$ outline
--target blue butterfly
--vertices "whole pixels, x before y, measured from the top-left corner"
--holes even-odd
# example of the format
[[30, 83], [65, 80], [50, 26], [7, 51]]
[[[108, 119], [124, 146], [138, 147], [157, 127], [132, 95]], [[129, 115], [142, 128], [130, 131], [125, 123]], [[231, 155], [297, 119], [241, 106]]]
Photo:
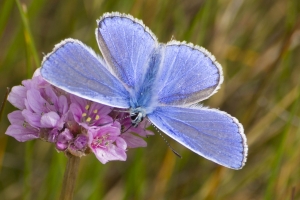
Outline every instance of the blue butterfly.
[[243, 167], [246, 161], [248, 148], [246, 142], [243, 127], [236, 119], [225, 112], [194, 105], [198, 102], [206, 99], [218, 91], [223, 80], [221, 66], [209, 52], [203, 48], [182, 42], [172, 40], [166, 44], [159, 43], [156, 37], [142, 22], [129, 15], [117, 13], [106, 13], [97, 21], [96, 38], [104, 59], [100, 57], [91, 49], [79, 41], [72, 39], [67, 39], [56, 45], [53, 51], [45, 57], [42, 63], [41, 74], [50, 83], [68, 92], [87, 99], [114, 107], [129, 109], [133, 126], [136, 126], [146, 117], [158, 128], [172, 138], [196, 153], [221, 165], [234, 169], [239, 169]]

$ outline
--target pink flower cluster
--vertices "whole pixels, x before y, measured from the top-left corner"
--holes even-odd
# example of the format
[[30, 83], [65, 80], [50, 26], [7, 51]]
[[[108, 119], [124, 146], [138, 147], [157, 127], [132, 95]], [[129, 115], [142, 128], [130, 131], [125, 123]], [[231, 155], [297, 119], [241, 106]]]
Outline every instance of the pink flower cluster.
[[83, 156], [91, 152], [95, 154], [98, 160], [104, 164], [109, 161], [116, 160], [125, 161], [127, 157], [126, 152], [128, 148], [146, 147], [147, 145], [143, 138], [154, 133], [145, 129], [150, 125], [146, 119], [136, 127], [132, 127], [128, 112], [120, 112], [120, 108], [116, 111], [111, 107], [97, 103], [75, 96], [53, 86], [47, 82], [41, 77], [39, 68], [37, 69], [32, 79], [22, 81], [23, 86], [14, 86], [8, 97], [8, 101], [18, 109], [7, 116], [11, 124], [8, 128], [5, 134], [9, 135], [22, 142], [38, 138], [55, 144], [58, 151], [68, 152], [76, 156]]

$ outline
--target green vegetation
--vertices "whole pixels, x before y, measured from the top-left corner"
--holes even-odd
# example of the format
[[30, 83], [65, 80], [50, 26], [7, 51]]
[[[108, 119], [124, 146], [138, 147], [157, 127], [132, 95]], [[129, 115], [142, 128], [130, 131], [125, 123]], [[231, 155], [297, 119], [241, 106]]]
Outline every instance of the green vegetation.
[[[173, 37], [177, 40], [185, 40], [204, 47], [212, 53], [223, 67], [225, 79], [220, 91], [202, 104], [210, 107], [219, 108], [238, 118], [243, 125], [248, 139], [249, 151], [248, 160], [244, 168], [238, 171], [227, 169], [198, 156], [174, 141], [168, 139], [174, 149], [182, 155], [182, 160], [175, 156], [158, 134], [147, 139], [148, 147], [130, 150], [126, 162], [113, 162], [103, 165], [92, 155], [82, 158], [74, 199], [238, 199], [283, 199], [300, 198], [300, 56], [300, 2], [296, 0], [276, 0], [270, 1], [250, 0], [246, 1], [238, 0], [189, 0], [185, 1], [175, 0], [131, 0], [115, 1], [93, 0], [85, 1], [1, 0], [0, 8], [0, 101], [6, 96], [6, 88], [20, 84], [22, 80], [31, 77], [34, 70], [40, 65], [43, 55], [51, 51], [55, 44], [66, 38], [76, 38], [87, 44], [100, 54], [95, 37], [96, 20], [104, 13], [114, 11], [128, 13], [142, 20], [156, 35], [161, 42], [167, 42]], [[9, 125], [6, 115], [14, 109], [8, 102], [2, 114], [0, 129], [0, 199], [57, 199], [60, 191], [66, 160], [63, 154], [58, 154], [53, 146], [38, 140], [25, 143], [21, 143], [3, 134]]]

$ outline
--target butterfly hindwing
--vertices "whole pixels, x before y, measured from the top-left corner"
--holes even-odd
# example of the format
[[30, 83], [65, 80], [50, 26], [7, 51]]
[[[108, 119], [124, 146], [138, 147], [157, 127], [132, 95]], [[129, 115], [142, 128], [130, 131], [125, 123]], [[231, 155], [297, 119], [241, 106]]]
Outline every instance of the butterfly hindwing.
[[214, 109], [203, 108], [198, 107], [190, 108], [164, 106], [162, 107], [157, 107], [148, 117], [153, 124], [169, 136], [186, 147], [198, 154], [221, 165], [234, 169], [238, 169], [242, 168], [246, 160], [247, 152], [246, 137], [245, 137], [242, 125], [237, 120], [237, 119], [224, 112]]
[[44, 78], [52, 84], [68, 92], [84, 98], [112, 106], [123, 108], [129, 108], [129, 94], [120, 81], [116, 78], [106, 69], [105, 64], [92, 50], [79, 41], [71, 39], [67, 39], [58, 44], [53, 51], [45, 57], [42, 63], [41, 73]]

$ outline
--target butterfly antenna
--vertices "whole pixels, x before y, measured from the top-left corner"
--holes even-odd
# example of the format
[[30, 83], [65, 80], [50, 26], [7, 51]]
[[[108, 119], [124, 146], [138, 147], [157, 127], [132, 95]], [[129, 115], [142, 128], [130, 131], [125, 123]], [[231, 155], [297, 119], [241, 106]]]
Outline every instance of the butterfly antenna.
[[[118, 119], [116, 118], [120, 115], [118, 113], [117, 115], [113, 117], [113, 121], [112, 122], [108, 122], [101, 124], [101, 126], [108, 125], [106, 124], [114, 123], [116, 121], [120, 121], [129, 117], [130, 116], [126, 116], [120, 119]], [[114, 107], [113, 109], [112, 107], [111, 112], [113, 111], [120, 112], [118, 111], [122, 112], [119, 110], [114, 110]]]
[[114, 111], [122, 113], [129, 113], [129, 110], [118, 110], [114, 108], [112, 108], [112, 111]]
[[[130, 115], [125, 116], [119, 119], [116, 118], [120, 115], [118, 114], [114, 117], [113, 121], [115, 121], [115, 120], [119, 122], [125, 119], [130, 117]], [[124, 133], [128, 131], [132, 126], [131, 124], [126, 130], [121, 132], [122, 133]], [[115, 111], [118, 112], [127, 112], [129, 111], [117, 110]]]
[[[111, 111], [112, 113], [114, 111], [118, 113], [129, 113], [129, 111], [125, 110], [117, 110], [114, 108], [112, 108]], [[116, 118], [120, 115], [118, 114], [113, 118], [113, 122], [116, 121], [120, 121], [129, 117], [129, 115], [119, 119]]]
[[115, 120], [119, 122], [130, 117], [129, 115], [123, 117], [119, 119], [115, 119], [119, 116], [117, 115], [116, 117], [115, 115], [114, 122]]
[[159, 134], [163, 139], [164, 141], [167, 145], [177, 157], [182, 158], [182, 157], [179, 153], [174, 150], [170, 144], [163, 135], [162, 135], [160, 130], [152, 123], [148, 120], [153, 126]]
[[122, 131], [122, 133], [124, 133], [128, 131], [132, 126], [131, 124], [125, 131]]

